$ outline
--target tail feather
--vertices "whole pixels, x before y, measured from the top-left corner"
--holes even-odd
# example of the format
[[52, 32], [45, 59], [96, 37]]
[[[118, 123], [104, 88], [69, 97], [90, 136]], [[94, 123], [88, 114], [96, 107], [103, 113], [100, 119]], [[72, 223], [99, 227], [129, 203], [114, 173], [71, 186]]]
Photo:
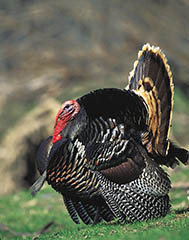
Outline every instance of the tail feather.
[[149, 136], [153, 136], [149, 140], [147, 144], [147, 148], [149, 152], [158, 154], [162, 156], [166, 156], [169, 148], [169, 143], [168, 139], [171, 122], [172, 118], [173, 102], [173, 85], [172, 74], [171, 72], [165, 56], [161, 51], [159, 47], [155, 47], [145, 44], [141, 50], [138, 55], [138, 60], [134, 64], [134, 68], [131, 72], [129, 78], [129, 84], [128, 88], [143, 98], [147, 106], [149, 115], [149, 132], [153, 133]]
[[180, 148], [174, 144], [175, 143], [170, 142], [170, 145], [168, 153], [166, 157], [164, 158], [159, 159], [159, 162], [162, 161], [162, 164], [166, 164], [168, 166], [173, 168], [180, 163], [179, 162], [179, 161], [186, 165], [188, 165], [189, 163], [189, 151], [185, 150], [187, 149]]

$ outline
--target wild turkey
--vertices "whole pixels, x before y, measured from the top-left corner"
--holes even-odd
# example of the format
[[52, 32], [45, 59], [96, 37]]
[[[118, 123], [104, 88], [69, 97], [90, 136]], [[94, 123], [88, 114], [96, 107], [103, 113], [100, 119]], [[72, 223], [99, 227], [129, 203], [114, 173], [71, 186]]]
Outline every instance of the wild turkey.
[[53, 136], [46, 139], [41, 145], [37, 155], [37, 167], [42, 175], [32, 187], [34, 194], [39, 191], [45, 180], [57, 191], [61, 193], [68, 211], [74, 222], [79, 223], [79, 216], [85, 224], [97, 223], [104, 219], [108, 222], [116, 218], [121, 223], [129, 221], [145, 220], [164, 216], [169, 212], [170, 206], [168, 194], [170, 187], [170, 181], [168, 176], [160, 166], [162, 164], [172, 167], [180, 160], [183, 164], [188, 164], [188, 151], [175, 146], [168, 138], [171, 124], [173, 105], [173, 88], [172, 73], [165, 57], [159, 48], [145, 44], [138, 55], [138, 59], [134, 64], [134, 68], [130, 74], [128, 87], [124, 89], [117, 89], [111, 88], [95, 90], [75, 100], [66, 101], [61, 107], [56, 117]]

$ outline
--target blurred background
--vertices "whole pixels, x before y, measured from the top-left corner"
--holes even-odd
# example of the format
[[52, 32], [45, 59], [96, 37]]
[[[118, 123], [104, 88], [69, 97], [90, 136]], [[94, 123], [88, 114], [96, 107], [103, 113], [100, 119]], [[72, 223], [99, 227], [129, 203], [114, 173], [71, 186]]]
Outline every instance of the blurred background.
[[35, 160], [35, 153], [41, 141], [47, 136], [52, 134], [55, 117], [61, 102], [71, 98], [75, 98], [93, 89], [107, 87], [123, 88], [127, 85], [129, 72], [131, 71], [139, 49], [147, 42], [158, 46], [163, 50], [167, 57], [173, 73], [175, 84], [175, 102], [171, 138], [181, 146], [189, 148], [189, 30], [188, 26], [189, 20], [189, 0], [159, 0], [153, 1], [147, 0], [133, 1], [117, 0], [97, 0], [93, 1], [85, 0], [52, 0], [0, 0], [0, 194], [6, 194], [31, 185], [36, 177]]

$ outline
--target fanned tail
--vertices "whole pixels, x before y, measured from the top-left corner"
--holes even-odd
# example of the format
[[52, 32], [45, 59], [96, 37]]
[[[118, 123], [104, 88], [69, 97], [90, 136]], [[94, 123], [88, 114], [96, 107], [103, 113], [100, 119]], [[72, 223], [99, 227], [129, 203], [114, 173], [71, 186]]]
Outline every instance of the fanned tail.
[[170, 68], [168, 64], [165, 56], [162, 52], [159, 47], [150, 46], [148, 43], [143, 46], [142, 50], [138, 54], [138, 60], [135, 61], [134, 65], [134, 69], [130, 72], [128, 89], [135, 92], [137, 95], [141, 96], [146, 104], [146, 108], [148, 109], [149, 118], [148, 119], [148, 133], [143, 135], [142, 140], [147, 149], [149, 153], [152, 153], [157, 163], [164, 164], [168, 166], [173, 167], [181, 161], [184, 165], [189, 163], [189, 153], [187, 150], [178, 147], [172, 143], [169, 139], [169, 133], [171, 125], [173, 108], [173, 101], [174, 89], [172, 75]]
[[138, 54], [138, 60], [134, 64], [134, 68], [131, 72], [129, 78], [129, 89], [134, 91], [135, 93], [143, 98], [147, 106], [149, 115], [149, 131], [152, 135], [146, 145], [149, 152], [153, 153], [154, 152], [164, 157], [167, 153], [169, 148], [169, 143], [168, 139], [171, 122], [172, 118], [173, 104], [173, 85], [172, 74], [169, 65], [167, 64], [167, 60], [165, 56], [161, 51], [159, 47], [150, 46], [149, 44], [145, 44], [142, 49]]

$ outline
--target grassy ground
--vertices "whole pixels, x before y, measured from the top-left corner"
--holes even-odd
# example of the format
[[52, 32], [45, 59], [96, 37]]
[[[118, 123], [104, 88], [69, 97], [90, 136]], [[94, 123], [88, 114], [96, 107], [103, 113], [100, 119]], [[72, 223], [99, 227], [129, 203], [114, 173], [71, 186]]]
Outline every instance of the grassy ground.
[[[171, 213], [164, 218], [145, 222], [140, 222], [132, 224], [118, 225], [114, 223], [110, 224], [105, 224], [105, 223], [95, 226], [86, 226], [83, 224], [78, 225], [74, 224], [68, 215], [63, 204], [61, 196], [46, 185], [37, 196], [33, 198], [28, 191], [22, 191], [14, 194], [1, 197], [0, 202], [0, 224], [3, 224], [13, 229], [17, 232], [30, 233], [36, 232], [44, 227], [49, 222], [54, 221], [54, 223], [48, 230], [48, 232], [38, 236], [35, 234], [32, 236], [23, 236], [24, 239], [78, 239], [109, 239], [114, 240], [129, 239], [133, 240], [140, 239], [156, 239], [161, 240], [166, 239], [188, 239], [189, 233], [189, 202], [187, 198], [186, 192], [188, 184], [189, 174], [188, 167], [180, 167], [176, 170], [170, 172], [173, 184], [173, 188], [170, 193], [172, 208]], [[0, 231], [0, 240], [11, 239], [22, 239], [22, 236], [17, 236], [9, 231], [5, 231], [5, 226], [0, 226], [2, 228]]]

